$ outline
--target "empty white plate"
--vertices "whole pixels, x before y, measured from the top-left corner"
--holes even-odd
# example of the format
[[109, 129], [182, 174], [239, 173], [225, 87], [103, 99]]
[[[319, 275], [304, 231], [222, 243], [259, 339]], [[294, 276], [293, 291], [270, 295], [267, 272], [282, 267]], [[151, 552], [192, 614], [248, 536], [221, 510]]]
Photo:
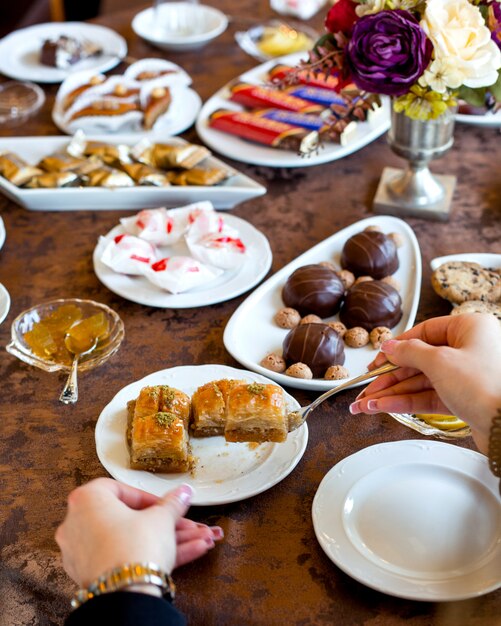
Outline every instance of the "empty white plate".
[[366, 448], [341, 461], [329, 471], [322, 481], [313, 501], [312, 516], [317, 539], [329, 558], [342, 570], [363, 584], [390, 595], [416, 600], [437, 601], [459, 600], [482, 595], [501, 587], [501, 501], [498, 490], [498, 481], [490, 471], [486, 457], [474, 451], [439, 442], [414, 440], [385, 443]]

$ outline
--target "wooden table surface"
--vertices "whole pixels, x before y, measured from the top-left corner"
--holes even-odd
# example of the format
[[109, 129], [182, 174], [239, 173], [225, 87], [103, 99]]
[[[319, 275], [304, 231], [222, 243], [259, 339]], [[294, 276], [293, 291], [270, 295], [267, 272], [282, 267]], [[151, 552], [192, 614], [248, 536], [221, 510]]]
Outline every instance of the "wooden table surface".
[[[0, 626], [61, 624], [74, 588], [62, 569], [53, 533], [65, 514], [67, 492], [93, 478], [107, 475], [95, 454], [94, 427], [101, 410], [122, 387], [154, 371], [178, 365], [214, 363], [238, 366], [222, 345], [224, 326], [245, 296], [201, 309], [163, 310], [138, 305], [114, 295], [97, 280], [92, 267], [92, 253], [98, 237], [111, 229], [122, 215], [120, 211], [35, 212], [21, 208], [0, 195], [0, 211], [8, 234], [0, 256], [0, 279], [12, 296], [11, 312], [0, 328], [0, 345], [9, 343], [11, 322], [19, 312], [37, 303], [61, 297], [91, 298], [107, 304], [121, 314], [127, 335], [118, 353], [99, 369], [80, 376], [80, 399], [75, 406], [63, 406], [58, 399], [64, 376], [46, 373], [21, 362], [5, 352], [1, 353], [0, 434], [1, 500]], [[194, 625], [383, 626], [445, 624], [495, 625], [501, 622], [501, 590], [475, 600], [441, 604], [410, 601], [376, 592], [348, 577], [330, 561], [316, 541], [311, 518], [312, 501], [322, 477], [341, 459], [369, 445], [421, 437], [385, 415], [350, 417], [348, 406], [358, 392], [351, 389], [318, 409], [311, 420], [308, 447], [296, 470], [275, 487], [250, 499], [222, 506], [191, 508], [190, 515], [197, 520], [223, 526], [227, 539], [206, 557], [175, 572], [179, 606]], [[231, 213], [251, 222], [268, 237], [273, 253], [272, 273], [336, 231], [371, 215], [371, 202], [384, 165], [402, 165], [382, 138], [360, 151], [341, 160], [316, 167], [285, 170], [230, 163], [269, 188], [265, 196], [239, 205]], [[438, 255], [465, 252], [501, 252], [501, 143], [498, 131], [457, 124], [454, 148], [431, 168], [437, 173], [455, 174], [459, 178], [449, 223], [407, 219], [420, 243], [423, 265], [423, 277], [417, 321], [449, 312], [448, 305], [431, 290], [429, 260]], [[235, 45], [234, 31], [243, 24], [232, 23], [226, 33], [201, 51], [167, 55], [193, 75], [193, 86], [204, 101], [219, 87], [254, 65], [254, 61]], [[129, 11], [98, 20], [127, 37], [130, 54], [137, 58], [165, 55], [138, 39], [129, 27], [133, 13]], [[39, 115], [19, 128], [0, 131], [4, 135], [59, 135], [49, 116], [57, 86], [46, 87], [47, 101]], [[257, 19], [271, 17], [267, 3], [241, 0], [234, 11]], [[303, 404], [313, 400], [315, 393], [289, 390]], [[211, 4], [231, 13], [235, 6], [228, 0], [212, 0]], [[193, 129], [183, 135], [187, 140], [198, 140]], [[474, 447], [469, 439], [452, 445]], [[319, 15], [312, 24], [321, 27]]]

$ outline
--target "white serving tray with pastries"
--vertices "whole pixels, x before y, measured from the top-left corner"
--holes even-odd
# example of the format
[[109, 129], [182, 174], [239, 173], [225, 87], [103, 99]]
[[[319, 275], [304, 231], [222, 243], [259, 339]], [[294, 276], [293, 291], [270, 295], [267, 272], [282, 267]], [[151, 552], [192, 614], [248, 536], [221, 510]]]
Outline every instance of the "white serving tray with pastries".
[[437, 257], [431, 260], [430, 266], [433, 271], [435, 270], [443, 264], [454, 261], [477, 263], [485, 268], [497, 269], [501, 268], [501, 254], [491, 253], [459, 253], [457, 254], [453, 254]]
[[[276, 273], [258, 288], [242, 303], [229, 320], [224, 333], [224, 345], [231, 355], [245, 367], [271, 378], [283, 386], [319, 391], [330, 389], [340, 384], [344, 380], [326, 380], [322, 378], [307, 379], [294, 377], [272, 371], [262, 366], [260, 362], [268, 353], [282, 354], [282, 344], [288, 331], [275, 324], [274, 316], [284, 305], [281, 294], [285, 283], [294, 270], [305, 265], [329, 261], [339, 268], [341, 251], [346, 240], [369, 226], [378, 226], [384, 234], [397, 233], [401, 236], [402, 244], [398, 249], [399, 267], [393, 276], [399, 283], [403, 314], [401, 319], [392, 331], [395, 336], [413, 326], [419, 302], [422, 266], [419, 245], [413, 230], [403, 221], [393, 216], [375, 216], [354, 223], [339, 231], [302, 254]], [[367, 371], [367, 366], [375, 357], [377, 352], [370, 343], [360, 348], [345, 347], [345, 365], [351, 378], [360, 375]], [[336, 315], [323, 321], [338, 321], [340, 316]]]
[[[209, 199], [217, 209], [230, 209], [241, 202], [265, 194], [266, 188], [213, 156], [208, 156], [201, 164], [209, 168], [221, 168], [230, 174], [226, 180], [216, 186], [169, 186], [165, 187], [143, 186], [109, 188], [97, 187], [73, 187], [30, 189], [18, 187], [0, 175], [0, 191], [14, 202], [30, 210], [50, 211], [95, 210], [125, 210], [151, 208], [162, 206], [173, 207]], [[35, 165], [45, 156], [65, 149], [70, 141], [69, 137], [60, 136], [0, 138], [0, 152], [11, 152], [17, 154], [31, 165]], [[94, 135], [86, 137], [90, 141], [102, 142], [110, 144], [134, 146], [139, 142], [136, 134]], [[181, 138], [162, 136], [158, 137], [159, 142], [182, 146], [188, 143]], [[149, 138], [155, 142], [155, 134]]]
[[229, 100], [231, 85], [238, 80], [254, 84], [260, 84], [266, 82], [269, 70], [275, 65], [282, 63], [293, 66], [306, 57], [304, 52], [289, 55], [266, 62], [250, 70], [217, 91], [203, 106], [197, 119], [196, 128], [199, 136], [206, 145], [223, 155], [241, 162], [272, 167], [306, 167], [325, 163], [342, 158], [359, 150], [387, 131], [390, 125], [390, 102], [388, 98], [382, 98], [382, 108], [367, 121], [359, 122], [345, 145], [327, 142], [316, 152], [308, 156], [302, 156], [293, 151], [263, 146], [209, 127], [209, 116], [218, 109], [242, 110], [241, 106]]
[[[228, 443], [222, 436], [214, 437], [191, 438], [192, 453], [197, 459], [195, 468], [191, 473], [172, 474], [154, 473], [130, 468], [129, 453], [126, 440], [127, 414], [127, 402], [136, 398], [143, 387], [150, 385], [167, 385], [178, 389], [191, 396], [199, 386], [211, 381], [231, 378], [266, 384], [273, 381], [254, 373], [222, 365], [211, 364], [195, 366], [179, 366], [153, 373], [124, 387], [102, 411], [97, 422], [95, 433], [97, 456], [107, 471], [116, 479], [159, 496], [183, 483], [189, 483], [195, 490], [192, 504], [206, 506], [240, 501], [268, 490], [290, 474], [302, 458], [308, 441], [308, 430], [306, 424], [288, 435], [284, 443], [264, 443], [259, 445], [246, 443]], [[284, 392], [288, 409], [295, 410], [300, 406], [293, 397]]]

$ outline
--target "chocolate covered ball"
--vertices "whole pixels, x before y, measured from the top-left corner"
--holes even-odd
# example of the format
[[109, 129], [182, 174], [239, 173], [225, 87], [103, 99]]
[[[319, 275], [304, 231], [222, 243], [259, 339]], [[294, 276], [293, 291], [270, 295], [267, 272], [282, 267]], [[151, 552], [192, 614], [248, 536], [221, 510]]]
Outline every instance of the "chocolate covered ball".
[[301, 267], [294, 271], [287, 280], [282, 291], [282, 297], [286, 306], [298, 310], [301, 315], [315, 314], [322, 318], [334, 315], [339, 309], [344, 293], [344, 285], [338, 275], [328, 267], [316, 264]]
[[397, 250], [394, 240], [388, 236], [380, 232], [374, 231], [363, 231], [349, 238], [345, 243], [343, 247], [340, 261], [342, 268], [350, 271], [357, 276], [370, 276], [375, 279], [379, 279], [392, 274], [398, 269], [399, 265]]
[[369, 332], [374, 328], [381, 326], [392, 328], [399, 322], [402, 316], [401, 298], [397, 290], [387, 283], [377, 280], [358, 283], [347, 294], [339, 315], [341, 321], [349, 328], [358, 326], [364, 328]]
[[300, 325], [290, 331], [285, 338], [283, 344], [283, 357], [288, 365], [300, 362], [309, 366], [315, 377], [322, 377], [327, 369], [334, 364], [343, 365], [345, 358], [343, 340], [337, 332], [325, 324], [315, 323]]

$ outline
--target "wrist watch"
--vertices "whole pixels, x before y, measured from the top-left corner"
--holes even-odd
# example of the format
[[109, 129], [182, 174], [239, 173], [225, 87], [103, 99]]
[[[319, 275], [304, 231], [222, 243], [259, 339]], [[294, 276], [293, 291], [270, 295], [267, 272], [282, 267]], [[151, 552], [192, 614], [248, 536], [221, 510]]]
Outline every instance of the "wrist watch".
[[162, 596], [170, 601], [174, 600], [175, 594], [175, 585], [170, 575], [154, 563], [146, 562], [148, 563], [130, 563], [122, 565], [106, 572], [95, 580], [86, 588], [78, 590], [71, 602], [71, 606], [75, 609], [88, 600], [96, 596], [117, 591], [136, 584], [152, 584], [160, 588], [162, 592]]

